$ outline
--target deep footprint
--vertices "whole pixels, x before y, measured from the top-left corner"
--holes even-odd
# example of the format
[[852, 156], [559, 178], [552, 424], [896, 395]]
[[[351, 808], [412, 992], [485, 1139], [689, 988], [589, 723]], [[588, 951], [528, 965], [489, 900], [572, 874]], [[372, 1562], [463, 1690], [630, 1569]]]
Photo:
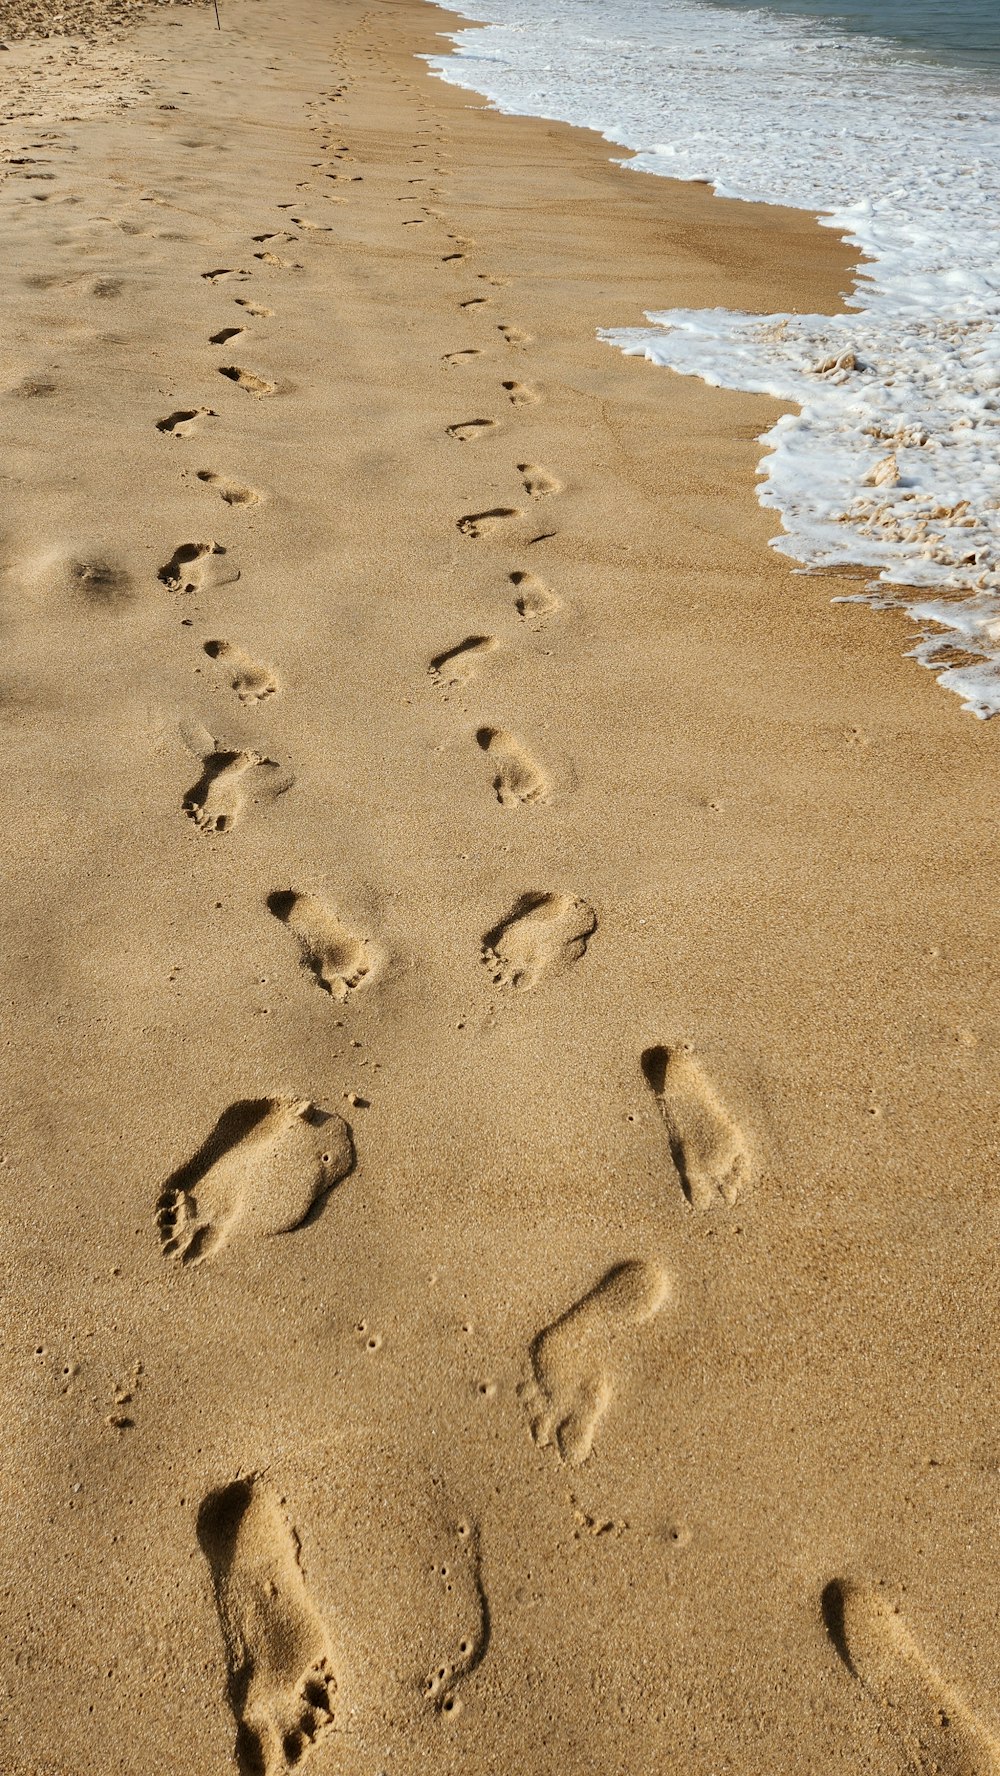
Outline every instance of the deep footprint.
[[245, 786], [243, 780], [248, 772], [259, 767], [275, 768], [274, 762], [253, 751], [219, 751], [210, 754], [204, 759], [201, 777], [184, 798], [182, 807], [202, 833], [228, 833], [237, 824], [245, 806]]
[[532, 1438], [540, 1447], [555, 1445], [562, 1461], [578, 1466], [590, 1456], [595, 1432], [612, 1399], [619, 1346], [622, 1337], [653, 1318], [670, 1294], [667, 1276], [654, 1264], [632, 1260], [613, 1267], [600, 1282], [535, 1338], [531, 1347], [532, 1379], [521, 1386], [518, 1393], [528, 1413]]
[[303, 1763], [313, 1747], [332, 1727], [336, 1686], [327, 1631], [306, 1590], [300, 1562], [300, 1543], [273, 1493], [257, 1477], [235, 1481], [204, 1499], [198, 1518], [198, 1540], [210, 1566], [227, 1659], [229, 1698], [236, 1725], [236, 1760], [241, 1776], [280, 1776]]
[[465, 515], [457, 521], [457, 527], [462, 534], [475, 539], [487, 534], [501, 523], [511, 519], [518, 519], [524, 516], [523, 512], [515, 508], [496, 507], [485, 512]]
[[488, 756], [494, 768], [493, 786], [498, 802], [506, 808], [547, 801], [549, 797], [549, 781], [524, 746], [511, 735], [503, 730], [485, 727], [478, 730], [476, 736], [477, 743]]
[[201, 1263], [227, 1245], [235, 1235], [257, 1237], [288, 1233], [301, 1226], [316, 1203], [350, 1172], [355, 1157], [349, 1129], [339, 1116], [319, 1110], [307, 1099], [273, 1098], [239, 1101], [223, 1113], [209, 1137], [187, 1163], [169, 1179], [158, 1199], [157, 1216], [162, 1252], [185, 1265]]
[[529, 463], [518, 463], [518, 469], [522, 476], [524, 486], [530, 497], [537, 499], [548, 497], [561, 491], [561, 484], [545, 470], [538, 465]]
[[484, 964], [496, 984], [520, 990], [530, 990], [546, 978], [563, 973], [583, 956], [598, 924], [595, 910], [584, 899], [561, 893], [529, 893], [521, 897], [504, 920], [484, 936], [482, 954]]
[[217, 417], [216, 411], [206, 407], [200, 407], [195, 409], [178, 410], [156, 422], [156, 428], [159, 432], [179, 438], [190, 436], [197, 429], [199, 420]]
[[514, 406], [536, 403], [540, 400], [540, 396], [529, 386], [517, 381], [510, 380], [502, 382], [502, 386], [507, 393], [510, 401]]
[[913, 1637], [897, 1607], [877, 1588], [834, 1580], [823, 1590], [822, 1614], [833, 1645], [845, 1666], [884, 1712], [887, 1721], [905, 1745], [912, 1768], [925, 1776], [1000, 1776], [1000, 1743], [957, 1692], [942, 1678]]
[[495, 428], [497, 423], [494, 419], [488, 418], [470, 420], [450, 425], [446, 428], [448, 435], [462, 442], [474, 441], [490, 430]]
[[204, 645], [204, 651], [210, 658], [220, 661], [229, 675], [229, 686], [245, 704], [253, 705], [280, 691], [280, 683], [272, 668], [255, 660], [238, 647], [223, 640], [209, 640]]
[[240, 577], [240, 571], [230, 562], [226, 549], [219, 543], [212, 541], [179, 544], [172, 557], [159, 571], [158, 578], [169, 590], [188, 594], [236, 582]]
[[436, 684], [443, 688], [464, 685], [474, 677], [483, 658], [489, 653], [496, 650], [498, 644], [495, 638], [487, 636], [470, 636], [454, 647], [436, 656], [430, 663], [429, 671]]
[[278, 386], [276, 382], [261, 377], [252, 371], [238, 366], [219, 366], [219, 373], [256, 398], [264, 398], [274, 394]]
[[312, 972], [320, 986], [342, 1003], [367, 980], [378, 960], [377, 953], [368, 939], [353, 932], [320, 900], [312, 895], [286, 890], [273, 892], [266, 901], [270, 912], [289, 928], [298, 941], [304, 965]]
[[223, 476], [206, 469], [197, 472], [197, 479], [208, 486], [212, 487], [227, 504], [235, 506], [247, 506], [259, 503], [263, 497], [259, 490], [227, 481]]
[[517, 592], [515, 607], [520, 617], [537, 629], [543, 628], [546, 619], [561, 608], [561, 602], [538, 576], [526, 571], [514, 571], [509, 577]]
[[642, 1071], [658, 1101], [666, 1126], [671, 1153], [685, 1196], [695, 1209], [708, 1210], [719, 1200], [732, 1207], [749, 1181], [751, 1165], [748, 1147], [740, 1127], [725, 1108], [688, 1044], [671, 1047], [652, 1047], [642, 1055]]

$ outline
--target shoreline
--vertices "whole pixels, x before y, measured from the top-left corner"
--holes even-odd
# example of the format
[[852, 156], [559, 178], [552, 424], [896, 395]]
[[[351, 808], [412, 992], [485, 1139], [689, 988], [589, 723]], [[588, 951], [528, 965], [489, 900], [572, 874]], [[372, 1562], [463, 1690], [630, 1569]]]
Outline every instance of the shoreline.
[[[993, 1221], [989, 1178], [998, 1116], [992, 744], [933, 680], [769, 548], [773, 519], [755, 499], [756, 436], [782, 404], [661, 375], [599, 342], [596, 326], [633, 325], [644, 304], [816, 309], [842, 290], [854, 256], [812, 218], [626, 172], [591, 131], [499, 114], [413, 61], [448, 12], [408, 0], [267, 8], [229, 0], [224, 44], [203, 8], [154, 19], [86, 70], [109, 114], [7, 122], [0, 229], [9, 262], [3, 719], [11, 793], [5, 832], [7, 1258], [3, 1760], [12, 1776], [175, 1776], [288, 1762], [282, 1732], [314, 1775], [601, 1772], [894, 1774], [956, 1690], [967, 1761], [997, 1742]], [[883, 1598], [900, 1605], [914, 1648], [897, 1674]], [[139, 102], [115, 116], [124, 68]]]

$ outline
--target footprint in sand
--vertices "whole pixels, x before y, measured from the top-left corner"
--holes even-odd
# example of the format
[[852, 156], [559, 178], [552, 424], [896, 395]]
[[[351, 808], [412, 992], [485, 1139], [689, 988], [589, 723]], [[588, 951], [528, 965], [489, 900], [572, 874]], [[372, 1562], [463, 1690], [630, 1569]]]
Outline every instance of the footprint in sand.
[[481, 513], [464, 515], [457, 522], [457, 527], [462, 534], [474, 539], [485, 535], [507, 520], [520, 518], [524, 516], [523, 512], [515, 508], [497, 507]]
[[444, 354], [441, 361], [449, 367], [459, 367], [482, 355], [482, 351], [478, 348], [469, 348]]
[[642, 1071], [658, 1101], [667, 1129], [670, 1150], [685, 1196], [695, 1209], [708, 1210], [720, 1199], [732, 1207], [749, 1181], [751, 1169], [749, 1149], [742, 1131], [718, 1097], [688, 1043], [671, 1048], [651, 1047], [641, 1055]]
[[524, 488], [532, 498], [538, 499], [548, 497], [561, 491], [561, 483], [538, 465], [527, 463], [518, 463], [518, 469], [522, 476]]
[[251, 274], [248, 270], [240, 268], [218, 268], [201, 273], [201, 278], [213, 283], [234, 279], [243, 281], [249, 278]]
[[342, 1003], [369, 977], [378, 960], [378, 954], [368, 939], [350, 930], [321, 900], [310, 894], [286, 890], [274, 892], [268, 896], [267, 905], [272, 914], [289, 928], [298, 941], [304, 966], [310, 969], [320, 986]]
[[463, 252], [454, 252], [443, 256], [441, 263], [446, 264], [453, 264], [463, 262], [466, 256]]
[[254, 302], [250, 299], [234, 298], [236, 304], [244, 308], [249, 315], [254, 318], [272, 318], [275, 312], [270, 308]]
[[242, 1776], [280, 1776], [302, 1765], [313, 1747], [332, 1727], [336, 1686], [328, 1634], [306, 1588], [300, 1561], [300, 1545], [275, 1496], [258, 1477], [237, 1480], [205, 1498], [198, 1515], [198, 1540], [210, 1566], [227, 1659], [229, 1699], [236, 1724], [235, 1760]]
[[512, 346], [523, 347], [533, 343], [533, 336], [519, 328], [509, 323], [500, 323], [497, 329], [506, 342]]
[[611, 1401], [621, 1339], [654, 1316], [670, 1295], [668, 1278], [658, 1266], [642, 1261], [628, 1261], [611, 1268], [599, 1283], [535, 1338], [530, 1351], [534, 1379], [522, 1384], [518, 1394], [528, 1413], [532, 1438], [540, 1447], [555, 1445], [562, 1461], [578, 1466], [590, 1456], [595, 1432]]
[[476, 739], [481, 749], [486, 752], [494, 769], [493, 786], [498, 802], [505, 808], [548, 802], [549, 796], [549, 781], [524, 746], [511, 735], [503, 730], [485, 727], [477, 730]]
[[598, 924], [595, 911], [584, 899], [561, 893], [527, 893], [521, 897], [504, 920], [483, 937], [482, 960], [496, 984], [522, 990], [532, 989], [545, 978], [561, 974], [583, 956]]
[[475, 441], [497, 425], [497, 421], [490, 418], [484, 418], [461, 422], [450, 425], [446, 428], [448, 435], [462, 442]]
[[226, 1245], [235, 1234], [258, 1237], [288, 1233], [301, 1226], [316, 1203], [350, 1172], [355, 1157], [349, 1127], [334, 1113], [321, 1111], [306, 1098], [243, 1100], [227, 1108], [198, 1152], [167, 1181], [157, 1202], [157, 1218], [163, 1254], [188, 1265], [202, 1262]]
[[263, 398], [273, 395], [277, 389], [277, 383], [262, 377], [250, 370], [237, 366], [219, 366], [219, 373], [256, 398]]
[[210, 470], [205, 469], [197, 472], [197, 480], [213, 488], [227, 504], [235, 506], [246, 506], [259, 504], [263, 497], [259, 490], [227, 481], [224, 477]]
[[498, 647], [498, 643], [494, 637], [476, 635], [468, 637], [456, 646], [436, 656], [430, 663], [429, 671], [435, 683], [445, 689], [466, 684], [474, 677], [483, 658]]
[[226, 834], [237, 824], [245, 806], [246, 788], [244, 781], [247, 773], [258, 768], [277, 769], [275, 762], [249, 750], [232, 751], [218, 750], [204, 757], [202, 775], [183, 800], [182, 807], [202, 833]]
[[209, 640], [204, 645], [204, 651], [211, 659], [222, 661], [229, 676], [230, 687], [244, 704], [255, 704], [279, 691], [281, 683], [271, 667], [255, 660], [238, 647], [223, 640]]
[[561, 602], [538, 576], [526, 571], [515, 571], [509, 575], [510, 580], [517, 590], [515, 606], [520, 617], [537, 629], [542, 628], [546, 619], [561, 608]]
[[897, 1607], [878, 1588], [834, 1580], [823, 1590], [822, 1613], [831, 1640], [842, 1662], [884, 1712], [887, 1720], [905, 1745], [911, 1767], [923, 1776], [1000, 1776], [1000, 1742], [955, 1690], [942, 1678], [914, 1638]]
[[254, 258], [266, 266], [277, 269], [300, 270], [305, 269], [301, 263], [283, 257], [270, 249], [264, 249], [254, 253]]
[[239, 326], [233, 326], [223, 328], [210, 336], [209, 342], [218, 345], [225, 344], [232, 340], [243, 336], [246, 329]]
[[179, 438], [188, 437], [198, 429], [198, 422], [203, 419], [217, 417], [216, 411], [206, 407], [200, 407], [195, 409], [176, 411], [156, 422], [156, 428], [159, 432]]
[[517, 381], [503, 381], [502, 386], [514, 406], [536, 403], [540, 400], [540, 395], [529, 386]]
[[233, 565], [224, 546], [216, 542], [192, 542], [178, 545], [169, 561], [159, 570], [158, 578], [169, 590], [188, 594], [236, 582], [240, 577], [240, 570]]

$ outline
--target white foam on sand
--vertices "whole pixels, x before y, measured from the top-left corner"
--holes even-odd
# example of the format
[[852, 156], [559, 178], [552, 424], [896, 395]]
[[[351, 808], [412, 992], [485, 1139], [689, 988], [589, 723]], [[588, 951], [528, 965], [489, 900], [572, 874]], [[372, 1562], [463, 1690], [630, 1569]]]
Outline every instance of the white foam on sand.
[[937, 68], [886, 44], [833, 31], [827, 23], [758, 11], [723, 11], [693, 0], [482, 0], [471, 14], [488, 26], [454, 34], [452, 54], [427, 58], [441, 76], [484, 94], [502, 110], [584, 124], [633, 151], [628, 166], [674, 178], [708, 180], [721, 195], [812, 210], [866, 255], [846, 314], [753, 316], [722, 310], [649, 312], [649, 327], [601, 332], [611, 345], [719, 386], [766, 393], [798, 406], [765, 434], [759, 498], [780, 513], [784, 530], [773, 546], [810, 567], [870, 566], [877, 574], [859, 600], [906, 609], [919, 628], [914, 654], [979, 717], [1000, 711], [1000, 90], [989, 76]]

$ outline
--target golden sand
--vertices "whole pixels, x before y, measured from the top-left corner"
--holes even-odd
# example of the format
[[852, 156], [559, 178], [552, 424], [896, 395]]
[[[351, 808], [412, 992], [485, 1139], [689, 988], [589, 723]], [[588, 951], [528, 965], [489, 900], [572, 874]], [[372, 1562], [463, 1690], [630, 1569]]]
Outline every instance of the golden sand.
[[93, 44], [13, 43], [3, 61], [2, 720], [5, 769], [2, 1607], [3, 1776], [272, 1776], [308, 1765], [311, 1776], [858, 1776], [990, 1776], [1000, 1770], [996, 1369], [996, 740], [904, 656], [906, 624], [830, 601], [854, 582], [793, 575], [754, 496], [757, 436], [780, 409], [623, 359], [594, 336], [653, 307], [832, 308], [851, 282], [848, 252], [812, 219], [621, 171], [589, 133], [496, 115], [416, 62], [450, 19], [414, 0], [222, 0], [222, 13], [185, 7]]

